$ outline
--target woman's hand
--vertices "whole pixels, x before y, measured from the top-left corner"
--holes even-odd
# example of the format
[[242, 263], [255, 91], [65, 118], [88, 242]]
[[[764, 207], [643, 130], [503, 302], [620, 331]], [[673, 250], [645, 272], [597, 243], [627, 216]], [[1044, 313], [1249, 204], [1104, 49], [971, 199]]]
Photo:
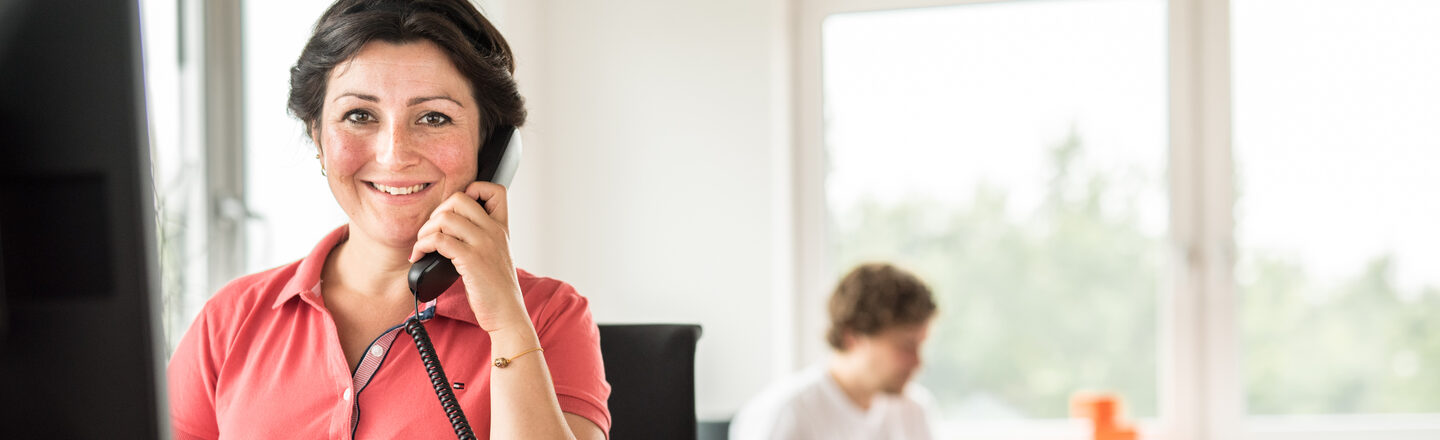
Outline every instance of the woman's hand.
[[468, 185], [463, 192], [454, 193], [439, 205], [420, 229], [410, 259], [412, 263], [429, 252], [436, 251], [452, 261], [465, 287], [469, 304], [481, 328], [492, 333], [500, 330], [530, 328], [529, 318], [524, 306], [508, 244], [508, 207], [505, 188], [498, 184], [477, 181]]

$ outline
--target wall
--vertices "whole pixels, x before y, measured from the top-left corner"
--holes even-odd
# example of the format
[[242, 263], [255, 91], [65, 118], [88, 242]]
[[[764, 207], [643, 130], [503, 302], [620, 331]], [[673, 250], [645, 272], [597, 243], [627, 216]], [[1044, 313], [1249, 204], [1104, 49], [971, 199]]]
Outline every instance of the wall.
[[727, 418], [779, 372], [792, 368], [791, 330], [790, 183], [785, 1], [747, 0], [712, 2], [649, 0], [575, 1], [513, 1], [489, 7], [519, 55], [519, 79], [530, 102], [531, 118], [525, 129], [526, 159], [515, 186], [516, 212], [512, 226], [517, 262], [538, 272], [569, 281], [589, 298], [598, 322], [689, 322], [704, 326], [697, 354], [697, 409], [702, 420]]

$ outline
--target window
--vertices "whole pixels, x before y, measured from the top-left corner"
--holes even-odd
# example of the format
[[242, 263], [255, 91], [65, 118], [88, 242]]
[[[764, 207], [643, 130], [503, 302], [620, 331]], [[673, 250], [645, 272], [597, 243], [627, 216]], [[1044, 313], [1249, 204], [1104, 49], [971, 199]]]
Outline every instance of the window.
[[1440, 305], [1440, 199], [1434, 195], [1440, 180], [1433, 168], [1440, 163], [1440, 27], [1440, 3], [1429, 1], [1276, 1], [1236, 0], [1233, 5], [1236, 196], [1236, 233], [1240, 259], [1235, 273], [1242, 314], [1244, 396], [1248, 412], [1253, 415], [1440, 413]]
[[1140, 416], [1156, 414], [1156, 300], [1162, 274], [1166, 225], [1165, 166], [1166, 137], [1164, 4], [1155, 0], [1023, 2], [833, 15], [823, 23], [823, 44], [827, 217], [830, 279], [867, 260], [899, 261], [933, 285], [941, 305], [921, 382], [937, 395], [946, 419], [1067, 418], [1069, 394], [1086, 388], [1120, 392]]
[[800, 10], [798, 82], [798, 259], [803, 359], [814, 362], [825, 352], [823, 302], [838, 275], [860, 261], [884, 258], [912, 268], [935, 287], [942, 304], [920, 381], [935, 394], [954, 437], [1087, 439], [1082, 426], [1063, 421], [1071, 392], [1098, 389], [1121, 393], [1146, 439], [1429, 439], [1440, 435], [1440, 284], [1440, 200], [1431, 195], [1440, 183], [1433, 170], [1440, 158], [1440, 27], [1440, 5], [1433, 1], [1287, 0], [802, 0]]
[[180, 2], [145, 0], [140, 2], [141, 24], [152, 162], [152, 176], [156, 200], [157, 248], [161, 264], [159, 272], [163, 306], [162, 324], [167, 353], [174, 349], [207, 297], [205, 247], [207, 229], [204, 155], [198, 137], [199, 117], [193, 109], [198, 102], [198, 68], [193, 52], [181, 52], [187, 47], [181, 24], [187, 17], [181, 15]]

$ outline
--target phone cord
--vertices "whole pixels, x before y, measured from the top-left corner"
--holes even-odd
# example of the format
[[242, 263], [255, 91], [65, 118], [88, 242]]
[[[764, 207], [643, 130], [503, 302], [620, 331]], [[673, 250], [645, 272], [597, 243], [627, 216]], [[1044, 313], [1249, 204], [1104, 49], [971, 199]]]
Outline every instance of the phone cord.
[[432, 385], [444, 411], [449, 419], [458, 439], [465, 440], [475, 440], [476, 438], [452, 390], [449, 382], [442, 368], [428, 334], [421, 323], [418, 314], [407, 320], [404, 327], [414, 340], [422, 362], [428, 374]]

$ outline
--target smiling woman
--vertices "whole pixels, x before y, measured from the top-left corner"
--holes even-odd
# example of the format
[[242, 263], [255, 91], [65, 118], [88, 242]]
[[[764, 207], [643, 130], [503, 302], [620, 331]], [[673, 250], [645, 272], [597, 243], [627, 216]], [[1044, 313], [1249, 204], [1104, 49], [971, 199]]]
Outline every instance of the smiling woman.
[[[173, 427], [177, 438], [314, 438], [321, 437], [434, 438], [452, 435], [451, 414], [463, 410], [481, 438], [604, 438], [610, 422], [597, 332], [586, 299], [565, 283], [515, 269], [510, 256], [506, 191], [502, 185], [476, 180], [479, 151], [492, 129], [523, 124], [526, 113], [511, 73], [515, 67], [506, 40], [465, 0], [408, 1], [340, 0], [323, 15], [291, 74], [290, 109], [305, 125], [332, 194], [349, 219], [299, 261], [232, 281], [209, 301], [182, 340], [168, 368]], [[410, 317], [425, 321], [454, 386], [454, 406], [436, 407], [434, 391], [418, 352], [393, 343]], [[436, 299], [421, 304], [406, 289], [412, 262], [433, 251], [451, 260], [461, 278]]]

